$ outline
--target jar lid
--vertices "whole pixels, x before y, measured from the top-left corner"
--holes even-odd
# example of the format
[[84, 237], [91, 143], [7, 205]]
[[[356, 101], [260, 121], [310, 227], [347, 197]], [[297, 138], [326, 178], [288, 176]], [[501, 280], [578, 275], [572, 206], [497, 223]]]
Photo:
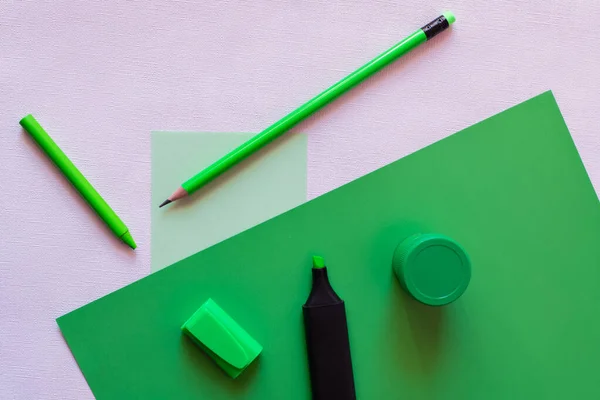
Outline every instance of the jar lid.
[[439, 306], [451, 303], [460, 297], [468, 286], [471, 276], [471, 263], [464, 249], [456, 242], [450, 238], [440, 234], [429, 233], [412, 235], [400, 243], [395, 251], [393, 261], [393, 268], [402, 285], [412, 297], [425, 304], [433, 306]]

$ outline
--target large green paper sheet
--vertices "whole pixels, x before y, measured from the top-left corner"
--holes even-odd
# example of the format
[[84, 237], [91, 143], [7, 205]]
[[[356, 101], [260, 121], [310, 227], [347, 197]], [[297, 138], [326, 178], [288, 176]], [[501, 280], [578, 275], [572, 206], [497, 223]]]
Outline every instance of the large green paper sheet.
[[[598, 399], [600, 395], [597, 375], [600, 368], [600, 204], [553, 97], [549, 91], [445, 139], [57, 319], [60, 328], [97, 399], [310, 399], [301, 309], [310, 288], [311, 255], [324, 255], [333, 286], [346, 302], [357, 394], [360, 400], [399, 399]], [[473, 260], [472, 284], [458, 301], [446, 307], [430, 308], [417, 303], [403, 293], [391, 270], [392, 252], [400, 240], [417, 231], [444, 233], [460, 242]], [[236, 380], [232, 380], [180, 332], [180, 325], [210, 296], [264, 346], [263, 354]]]
[[189, 199], [185, 199], [159, 210], [158, 206], [181, 183], [252, 137], [253, 133], [156, 132], [152, 132], [152, 196], [151, 219], [152, 224], [151, 269], [154, 272], [299, 205], [306, 201], [306, 174], [307, 136], [303, 134], [289, 135], [260, 152]]

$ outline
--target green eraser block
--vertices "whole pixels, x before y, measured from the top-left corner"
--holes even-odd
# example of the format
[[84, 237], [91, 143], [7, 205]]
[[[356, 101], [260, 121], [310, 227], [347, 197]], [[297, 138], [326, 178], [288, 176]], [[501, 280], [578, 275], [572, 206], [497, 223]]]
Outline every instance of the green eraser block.
[[236, 378], [255, 360], [262, 350], [262, 346], [245, 331], [242, 327], [210, 298], [181, 326], [182, 331], [188, 336], [202, 349], [232, 378]]

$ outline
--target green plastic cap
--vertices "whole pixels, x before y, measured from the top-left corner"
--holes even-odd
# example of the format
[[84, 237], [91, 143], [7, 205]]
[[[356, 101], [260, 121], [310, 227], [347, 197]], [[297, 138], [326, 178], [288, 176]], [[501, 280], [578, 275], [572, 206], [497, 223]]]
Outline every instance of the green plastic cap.
[[448, 20], [449, 25], [452, 25], [456, 20], [456, 19], [453, 13], [449, 11], [447, 11], [441, 14], [446, 18], [447, 22]]
[[440, 234], [416, 234], [402, 241], [395, 250], [392, 263], [394, 271], [404, 289], [415, 299], [430, 306], [439, 306], [448, 304], [456, 300], [464, 293], [468, 286], [471, 278], [471, 263], [464, 249], [452, 239]]
[[181, 329], [187, 335], [202, 349], [232, 378], [239, 376], [262, 351], [262, 346], [248, 334], [245, 330], [210, 298], [182, 325]]

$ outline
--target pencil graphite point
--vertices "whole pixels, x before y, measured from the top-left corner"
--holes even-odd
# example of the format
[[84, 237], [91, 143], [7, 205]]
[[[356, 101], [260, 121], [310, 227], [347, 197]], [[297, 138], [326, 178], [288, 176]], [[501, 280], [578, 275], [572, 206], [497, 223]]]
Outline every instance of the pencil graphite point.
[[189, 195], [188, 194], [188, 193], [182, 186], [178, 187], [176, 191], [170, 196], [160, 205], [159, 204], [159, 208], [163, 207], [163, 206], [176, 201]]
[[166, 200], [158, 206], [160, 207], [158, 208], [161, 208], [166, 205], [172, 202], [172, 201], [168, 199]]

